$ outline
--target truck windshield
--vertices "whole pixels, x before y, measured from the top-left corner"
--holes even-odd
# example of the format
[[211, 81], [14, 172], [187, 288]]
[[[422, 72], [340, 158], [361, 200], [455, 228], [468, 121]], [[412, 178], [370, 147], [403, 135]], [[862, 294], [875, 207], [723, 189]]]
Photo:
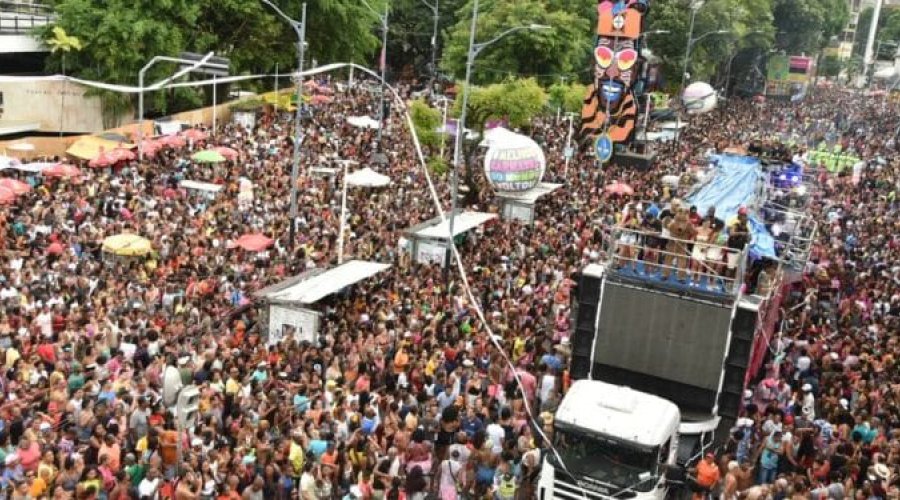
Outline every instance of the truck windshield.
[[548, 458], [553, 466], [560, 469], [563, 465], [572, 475], [585, 476], [616, 487], [633, 489], [637, 491], [648, 491], [656, 486], [658, 449], [640, 447], [609, 437], [576, 428], [557, 426], [554, 431], [554, 444], [564, 464], [559, 464], [555, 454], [549, 453]]

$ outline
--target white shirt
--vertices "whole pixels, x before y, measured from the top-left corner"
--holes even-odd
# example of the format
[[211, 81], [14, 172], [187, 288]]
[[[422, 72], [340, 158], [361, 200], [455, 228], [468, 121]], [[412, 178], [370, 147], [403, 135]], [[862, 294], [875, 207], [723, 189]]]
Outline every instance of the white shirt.
[[46, 337], [52, 337], [52, 315], [48, 312], [42, 312], [37, 316], [35, 320], [36, 324], [40, 327], [42, 335]]
[[486, 431], [491, 440], [493, 454], [500, 454], [503, 449], [503, 445], [505, 438], [505, 431], [502, 426], [496, 423], [492, 423], [487, 426]]
[[148, 496], [154, 500], [159, 499], [158, 490], [160, 482], [159, 478], [152, 480], [147, 477], [145, 477], [140, 483], [138, 487], [138, 492], [140, 497]]

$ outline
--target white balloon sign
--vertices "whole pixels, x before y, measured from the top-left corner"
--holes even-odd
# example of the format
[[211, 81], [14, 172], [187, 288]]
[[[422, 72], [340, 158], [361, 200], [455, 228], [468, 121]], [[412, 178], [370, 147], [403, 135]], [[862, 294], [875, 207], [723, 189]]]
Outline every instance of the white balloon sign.
[[516, 134], [505, 135], [501, 140], [491, 141], [490, 147], [485, 158], [485, 175], [495, 190], [505, 192], [520, 192], [532, 189], [541, 182], [546, 166], [545, 156], [539, 145], [529, 137]]
[[689, 114], [703, 114], [712, 111], [716, 106], [718, 97], [716, 92], [708, 83], [702, 82], [696, 82], [689, 85], [684, 91], [682, 97], [683, 103]]

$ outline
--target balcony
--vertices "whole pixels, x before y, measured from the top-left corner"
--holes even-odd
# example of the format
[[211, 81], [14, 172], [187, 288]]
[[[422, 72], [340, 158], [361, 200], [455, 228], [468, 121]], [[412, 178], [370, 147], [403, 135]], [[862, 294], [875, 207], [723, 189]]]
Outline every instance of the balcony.
[[0, 53], [18, 53], [47, 52], [46, 48], [31, 36], [34, 29], [42, 27], [52, 22], [54, 18], [52, 9], [48, 6], [39, 3], [29, 2], [0, 1]]

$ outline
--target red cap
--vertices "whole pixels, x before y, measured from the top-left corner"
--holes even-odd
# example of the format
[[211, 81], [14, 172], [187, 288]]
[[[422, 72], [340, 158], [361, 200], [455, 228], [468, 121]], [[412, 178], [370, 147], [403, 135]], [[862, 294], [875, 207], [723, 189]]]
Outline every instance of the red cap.
[[738, 211], [738, 215], [747, 215], [748, 213], [747, 207], [741, 206]]

